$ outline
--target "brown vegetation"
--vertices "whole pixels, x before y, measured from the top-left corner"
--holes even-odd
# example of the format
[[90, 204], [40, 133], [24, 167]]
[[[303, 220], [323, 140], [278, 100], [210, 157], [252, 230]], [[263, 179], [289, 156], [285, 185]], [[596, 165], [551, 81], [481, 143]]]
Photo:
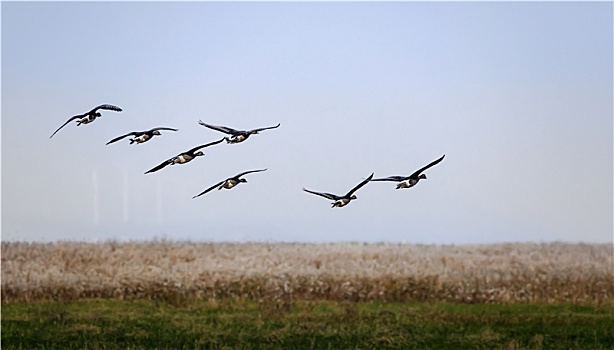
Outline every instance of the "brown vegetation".
[[518, 244], [466, 245], [423, 245], [346, 243], [324, 244], [258, 243], [215, 243], [169, 242], [123, 243], [111, 242], [95, 244], [67, 242], [51, 243], [12, 243], [2, 242], [2, 304], [46, 300], [70, 301], [82, 298], [155, 299], [177, 302], [195, 299], [240, 298], [284, 303], [299, 299], [406, 301], [444, 301], [468, 303], [561, 302], [586, 303], [610, 303], [614, 295], [613, 246], [608, 244], [524, 243]]

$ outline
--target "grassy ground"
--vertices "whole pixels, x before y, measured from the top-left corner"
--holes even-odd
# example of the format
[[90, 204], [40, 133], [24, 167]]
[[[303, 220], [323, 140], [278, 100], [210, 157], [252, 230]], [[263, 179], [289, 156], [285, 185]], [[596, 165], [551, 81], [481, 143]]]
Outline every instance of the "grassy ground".
[[526, 304], [498, 305], [476, 304], [421, 303], [337, 302], [329, 301], [259, 302], [235, 300], [183, 302], [177, 305], [149, 300], [126, 301], [97, 299], [62, 303], [9, 304], [2, 306], [2, 349], [9, 349], [614, 349], [614, 305], [597, 306]]
[[139, 299], [201, 299], [244, 298], [254, 300], [323, 300], [336, 301], [490, 303], [551, 303], [602, 304], [614, 301], [614, 250], [611, 244], [525, 243], [511, 243], [480, 245], [432, 245], [344, 243], [318, 244], [245, 242], [241, 243], [152, 242], [106, 242], [93, 244], [74, 242], [38, 243], [16, 242], [2, 242], [1, 304], [49, 301], [67, 302], [93, 298], [130, 300]]

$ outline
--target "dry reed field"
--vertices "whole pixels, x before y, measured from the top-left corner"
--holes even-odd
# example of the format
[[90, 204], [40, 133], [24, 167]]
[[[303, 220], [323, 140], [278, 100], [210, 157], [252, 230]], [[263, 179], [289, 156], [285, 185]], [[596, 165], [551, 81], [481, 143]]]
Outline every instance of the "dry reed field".
[[614, 295], [613, 246], [608, 244], [529, 243], [480, 245], [424, 245], [341, 243], [319, 244], [267, 243], [203, 243], [159, 242], [100, 243], [96, 244], [68, 242], [50, 243], [2, 243], [2, 270], [1, 293], [3, 304], [46, 300], [69, 301], [85, 298], [152, 299], [174, 302], [197, 299], [238, 298], [260, 301], [290, 302], [294, 300], [375, 301], [444, 301], [462, 303], [570, 302], [599, 304], [611, 302]]

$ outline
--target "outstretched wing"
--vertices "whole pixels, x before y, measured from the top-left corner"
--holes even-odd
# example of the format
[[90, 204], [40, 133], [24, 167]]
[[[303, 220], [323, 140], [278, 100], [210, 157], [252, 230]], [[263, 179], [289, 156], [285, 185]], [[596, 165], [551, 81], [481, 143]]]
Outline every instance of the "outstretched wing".
[[445, 153], [442, 157], [432, 162], [427, 165], [416, 171], [411, 175], [409, 176], [414, 178], [419, 176], [420, 174], [421, 173], [427, 169], [439, 163], [444, 159], [445, 155]]
[[406, 180], [410, 178], [406, 176], [391, 176], [384, 178], [373, 179], [370, 181], [388, 181], [401, 182]]
[[219, 126], [207, 124], [199, 120], [199, 124], [208, 128], [225, 133], [233, 135], [236, 134], [240, 133], [240, 131], [227, 127], [223, 126]]
[[89, 112], [91, 114], [95, 113], [98, 109], [109, 110], [115, 111], [117, 112], [121, 112], [122, 110], [121, 108], [113, 105], [107, 104], [103, 104], [96, 107]]
[[227, 138], [221, 138], [223, 139], [206, 144], [195, 147], [184, 153], [186, 153], [191, 154], [202, 148], [204, 148], [213, 145], [218, 144], [225, 140]]
[[152, 132], [158, 130], [163, 130], [174, 131], [178, 131], [178, 129], [171, 128], [165, 127], [156, 127], [158, 128], [154, 128], [146, 132]]
[[84, 115], [77, 115], [70, 118], [61, 126], [49, 137], [52, 138], [56, 133], [70, 122], [73, 120], [84, 117]]
[[353, 193], [359, 189], [367, 183], [373, 178], [374, 174], [373, 172], [371, 175], [356, 186], [346, 194], [346, 197], [350, 197]]
[[146, 172], [145, 173], [145, 174], [155, 172], [171, 164], [172, 164], [172, 160], [175, 158], [171, 158], [163, 162], [157, 166], [151, 169]]
[[307, 189], [303, 188], [304, 191], [332, 200], [339, 200], [341, 197], [334, 194], [328, 193], [324, 193], [312, 191]]
[[280, 124], [279, 122], [276, 126], [266, 127], [255, 129], [251, 130], [251, 132], [258, 132], [263, 130], [272, 129], [276, 128], [280, 126]]
[[235, 176], [234, 178], [239, 178], [244, 175], [251, 173], [266, 171], [268, 169], [258, 169], [260, 170], [256, 170], [246, 171], [241, 173]]
[[130, 133], [117, 137], [113, 139], [106, 143], [106, 145], [108, 145], [112, 143], [116, 142], [126, 137], [131, 136], [137, 136], [137, 137], [143, 134], [143, 132], [130, 132]]
[[191, 198], [193, 198], [193, 199], [207, 193], [211, 191], [217, 187], [221, 186], [226, 180], [224, 180], [208, 188], [202, 192], [197, 195]]

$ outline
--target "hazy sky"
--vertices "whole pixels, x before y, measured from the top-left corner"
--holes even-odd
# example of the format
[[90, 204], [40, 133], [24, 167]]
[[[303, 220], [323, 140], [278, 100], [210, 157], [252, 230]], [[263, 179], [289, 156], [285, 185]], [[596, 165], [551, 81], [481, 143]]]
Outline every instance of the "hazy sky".
[[[613, 233], [613, 20], [612, 2], [505, 2], [394, 2], [286, 3], [194, 2], [180, 3], [2, 2], [2, 240], [147, 240], [157, 238], [176, 240], [370, 241], [425, 243], [470, 243], [524, 241], [566, 241], [611, 242]], [[221, 144], [204, 149], [206, 155], [184, 165], [176, 165], [148, 175], [143, 172], [178, 153], [221, 138], [223, 134], [198, 125], [198, 121], [244, 129], [282, 124], [236, 145]], [[444, 162], [426, 171], [428, 178], [412, 189], [396, 190], [393, 182], [371, 182], [357, 192], [358, 199], [344, 208], [332, 208], [329, 200], [303, 192], [301, 188], [343, 194], [368, 176], [407, 175], [445, 154]], [[49, 140], [49, 136], [70, 117], [104, 103], [121, 106], [123, 113], [107, 111], [91, 124], [76, 127], [73, 121]], [[128, 139], [106, 146], [115, 136], [160, 126], [179, 128], [140, 145], [129, 145]], [[204, 189], [239, 172], [263, 168], [269, 171], [247, 175], [248, 183], [192, 199]]]

